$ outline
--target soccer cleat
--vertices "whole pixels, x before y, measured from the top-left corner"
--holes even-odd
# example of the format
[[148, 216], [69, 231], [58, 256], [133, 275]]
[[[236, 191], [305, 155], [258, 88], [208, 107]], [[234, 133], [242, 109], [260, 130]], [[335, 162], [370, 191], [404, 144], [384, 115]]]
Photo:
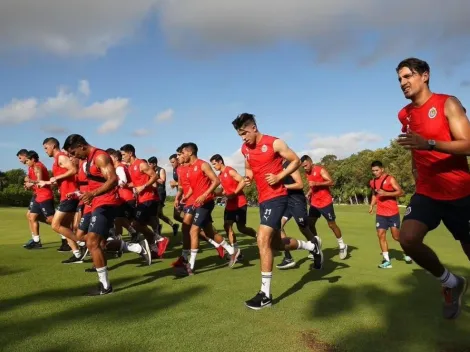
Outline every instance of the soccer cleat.
[[295, 259], [291, 259], [284, 257], [281, 263], [276, 265], [276, 269], [277, 268], [281, 270], [291, 268], [295, 266], [296, 264], [297, 263], [293, 260]]
[[42, 247], [41, 241], [37, 242], [32, 241], [32, 242], [27, 244], [27, 245], [23, 248], [31, 250], [34, 249], [41, 249]]
[[110, 294], [113, 292], [113, 289], [111, 285], [106, 289], [104, 289], [104, 287], [102, 283], [99, 283], [98, 287], [95, 288], [91, 290], [87, 293], [84, 295], [89, 296], [96, 296]]
[[230, 268], [234, 268], [233, 267], [237, 261], [238, 258], [241, 253], [240, 249], [236, 248], [238, 249], [234, 249], [234, 254], [231, 255], [231, 258], [228, 265], [229, 265]]
[[412, 257], [410, 257], [406, 255], [404, 255], [404, 259], [407, 265], [408, 264], [412, 264], [413, 262], [411, 258]]
[[67, 240], [63, 239], [62, 240], [61, 246], [57, 249], [57, 251], [62, 252], [70, 252], [72, 250], [70, 246], [68, 245]]
[[179, 228], [179, 224], [173, 224], [172, 228], [173, 230], [173, 236], [177, 236]]
[[313, 256], [313, 260], [314, 262], [312, 266], [313, 268], [317, 270], [321, 270], [323, 267], [324, 258], [322, 250], [322, 243], [321, 239], [317, 236], [314, 238], [316, 239], [315, 248], [312, 252]]
[[142, 248], [141, 252], [139, 254], [146, 262], [150, 266], [152, 262], [152, 258], [149, 246], [147, 240], [144, 239], [143, 241], [139, 242]]
[[163, 239], [157, 242], [158, 251], [158, 255], [161, 259], [163, 257], [163, 253], [164, 254], [169, 243], [170, 242], [168, 238], [164, 237], [163, 238]]
[[76, 264], [83, 263], [82, 257], [78, 258], [74, 255], [73, 255], [68, 259], [61, 262], [64, 264]]
[[27, 241], [29, 242], [26, 242], [23, 246], [23, 247], [27, 247], [27, 246], [31, 245], [32, 241], [33, 242], [35, 241], [31, 238], [31, 239]]
[[457, 275], [457, 286], [453, 288], [443, 287], [442, 292], [444, 298], [443, 315], [445, 319], [454, 319], [458, 317], [461, 312], [462, 302], [462, 298], [467, 290], [468, 285], [467, 280], [463, 277]]
[[218, 254], [220, 258], [224, 258], [225, 254], [225, 251], [223, 247], [221, 246], [217, 247], [214, 247], [218, 253]]
[[177, 267], [181, 267], [184, 266], [187, 261], [185, 260], [183, 256], [179, 256], [181, 257], [177, 257], [179, 258], [170, 265], [175, 268]]
[[246, 307], [247, 307], [254, 310], [260, 310], [267, 307], [271, 307], [272, 305], [272, 295], [269, 296], [271, 297], [267, 297], [265, 293], [261, 291], [259, 291], [253, 298], [245, 302]]
[[378, 268], [385, 269], [391, 269], [392, 267], [391, 261], [388, 261], [384, 259], [381, 264], [378, 265]]
[[183, 277], [190, 276], [194, 275], [194, 273], [190, 266], [190, 264], [186, 261], [180, 266], [176, 266], [174, 267], [175, 271], [175, 275], [179, 277]]
[[346, 259], [347, 255], [347, 253], [348, 245], [346, 244], [345, 243], [343, 248], [339, 248], [339, 258], [343, 260]]

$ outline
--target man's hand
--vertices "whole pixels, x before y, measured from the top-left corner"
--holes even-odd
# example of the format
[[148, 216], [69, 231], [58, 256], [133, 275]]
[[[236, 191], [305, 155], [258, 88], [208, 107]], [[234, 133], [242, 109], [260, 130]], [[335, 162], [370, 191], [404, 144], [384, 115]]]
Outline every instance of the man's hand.
[[174, 204], [174, 208], [178, 209], [177, 208], [179, 207], [179, 200], [176, 198], [175, 197]]
[[369, 212], [368, 210], [369, 214], [373, 214], [374, 208], [372, 205], [369, 207]]
[[247, 186], [249, 187], [251, 185], [252, 181], [253, 180], [249, 177], [245, 176], [244, 179], [244, 181], [246, 185]]
[[94, 198], [94, 194], [91, 192], [84, 192], [79, 198], [82, 202], [88, 205], [91, 205], [92, 201]]
[[56, 184], [57, 183], [57, 179], [55, 177], [51, 177], [49, 181], [50, 181], [51, 184]]
[[269, 185], [272, 185], [270, 186], [277, 184], [280, 180], [278, 176], [279, 175], [271, 174], [273, 173], [269, 173], [265, 175], [265, 178]]
[[380, 196], [387, 196], [387, 194], [388, 192], [381, 189], [377, 190], [376, 191], [377, 195]]
[[139, 187], [135, 187], [135, 192], [138, 196], [145, 188], [145, 186], [137, 186]]
[[198, 197], [195, 201], [196, 206], [197, 205], [199, 205], [203, 204], [207, 197], [207, 195], [206, 194], [202, 194], [202, 195]]
[[407, 133], [400, 134], [397, 143], [406, 149], [425, 150], [429, 150], [430, 145], [429, 147], [428, 141], [421, 136], [413, 132], [410, 131]]

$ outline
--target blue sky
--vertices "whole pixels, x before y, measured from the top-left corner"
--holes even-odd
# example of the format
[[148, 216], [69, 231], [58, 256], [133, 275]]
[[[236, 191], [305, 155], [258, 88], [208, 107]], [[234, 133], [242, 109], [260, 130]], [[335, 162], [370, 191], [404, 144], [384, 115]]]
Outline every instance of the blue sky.
[[[208, 159], [214, 152], [224, 155], [229, 163], [239, 166], [243, 158], [236, 152], [242, 143], [230, 123], [240, 112], [251, 112], [257, 116], [260, 130], [264, 133], [283, 137], [297, 153], [308, 153], [317, 160], [328, 152], [343, 157], [362, 149], [384, 146], [401, 131], [395, 114], [407, 103], [400, 90], [394, 69], [399, 61], [407, 56], [417, 56], [428, 61], [431, 66], [431, 86], [435, 91], [457, 95], [464, 105], [468, 104], [470, 70], [460, 62], [448, 62], [434, 49], [441, 39], [432, 39], [428, 46], [409, 47], [409, 42], [391, 41], [385, 51], [378, 43], [374, 28], [365, 29], [349, 24], [349, 30], [357, 28], [361, 45], [353, 48], [332, 30], [324, 32], [320, 24], [308, 28], [310, 37], [304, 38], [304, 32], [295, 31], [289, 26], [264, 29], [256, 26], [251, 33], [245, 33], [244, 17], [236, 13], [251, 5], [243, 0], [231, 14], [211, 0], [195, 1], [204, 6], [215, 6], [219, 13], [228, 15], [227, 22], [204, 17], [208, 12], [196, 11], [189, 2], [183, 0], [178, 8], [167, 7], [153, 11], [148, 8], [154, 1], [136, 1], [139, 14], [110, 13], [95, 23], [85, 7], [61, 9], [71, 20], [51, 24], [46, 18], [31, 23], [24, 13], [16, 22], [7, 18], [9, 29], [21, 31], [16, 37], [0, 38], [0, 78], [0, 145], [4, 152], [0, 164], [2, 170], [19, 167], [15, 154], [19, 148], [35, 149], [46, 160], [41, 144], [44, 137], [55, 136], [62, 142], [70, 132], [82, 134], [93, 144], [103, 148], [118, 147], [129, 142], [135, 146], [139, 157], [157, 156], [164, 165], [177, 146], [183, 142], [192, 141], [199, 145], [200, 157]], [[302, 24], [302, 14], [281, 10], [288, 13], [284, 20]], [[389, 28], [379, 28], [379, 41], [387, 41]], [[313, 12], [306, 1], [296, 0], [297, 5]], [[74, 19], [83, 16], [78, 27], [74, 28]], [[337, 19], [342, 18], [342, 10], [334, 9]], [[19, 27], [14, 23], [23, 21], [31, 25]], [[92, 41], [103, 36], [107, 39], [97, 44]], [[123, 34], [117, 29], [131, 27]], [[262, 10], [258, 16], [271, 16]], [[421, 32], [415, 31], [418, 40]]]

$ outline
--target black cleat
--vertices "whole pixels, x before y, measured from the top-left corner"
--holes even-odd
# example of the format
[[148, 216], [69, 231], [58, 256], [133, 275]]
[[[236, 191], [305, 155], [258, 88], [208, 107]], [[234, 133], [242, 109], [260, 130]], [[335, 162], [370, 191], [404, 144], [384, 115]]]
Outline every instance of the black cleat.
[[57, 251], [62, 252], [70, 252], [72, 250], [70, 246], [68, 245], [67, 240], [62, 239], [62, 241], [61, 245], [57, 250]]
[[286, 269], [290, 268], [295, 267], [296, 263], [293, 259], [286, 258], [284, 257], [281, 263], [276, 265], [276, 268], [281, 269]]
[[68, 259], [61, 262], [64, 264], [76, 264], [83, 263], [83, 261], [81, 257], [77, 258], [75, 255], [71, 255], [73, 256]]
[[272, 295], [268, 298], [264, 292], [260, 291], [253, 297], [253, 298], [245, 302], [246, 307], [247, 307], [254, 310], [260, 310], [267, 307], [271, 307], [272, 305]]
[[41, 249], [42, 247], [41, 241], [37, 242], [32, 241], [32, 242], [24, 246], [25, 249], [30, 249], [28, 250], [35, 249]]
[[102, 295], [111, 294], [113, 291], [113, 289], [111, 285], [106, 289], [105, 290], [102, 283], [99, 283], [98, 287], [95, 288], [91, 290], [87, 293], [84, 295], [89, 296], [98, 296]]

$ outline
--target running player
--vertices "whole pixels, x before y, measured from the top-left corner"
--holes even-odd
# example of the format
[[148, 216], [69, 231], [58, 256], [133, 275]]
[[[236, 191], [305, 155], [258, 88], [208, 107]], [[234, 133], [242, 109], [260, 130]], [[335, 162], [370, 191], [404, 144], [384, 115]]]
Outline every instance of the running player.
[[[397, 201], [397, 197], [401, 197], [405, 194], [394, 177], [385, 173], [383, 165], [381, 161], [374, 161], [371, 165], [372, 172], [375, 178], [369, 182], [372, 190], [372, 196], [369, 213], [373, 214], [374, 208], [377, 204], [376, 219], [376, 226], [379, 243], [383, 257], [383, 262], [377, 266], [384, 269], [392, 268], [392, 266], [388, 251], [388, 245], [386, 237], [386, 232], [389, 228], [394, 240], [399, 241], [400, 233], [400, 215]], [[411, 258], [405, 254], [404, 257], [406, 264], [412, 264]]]
[[[260, 291], [251, 299], [245, 302], [248, 308], [258, 310], [272, 305], [271, 285], [273, 262], [273, 249], [284, 250], [304, 249], [312, 252], [316, 248], [313, 243], [289, 238], [281, 239], [280, 233], [282, 217], [288, 204], [287, 190], [281, 181], [287, 176], [293, 173], [300, 165], [300, 161], [297, 155], [289, 148], [285, 142], [278, 138], [262, 134], [258, 129], [254, 115], [243, 112], [231, 123], [243, 141], [241, 151], [245, 158], [245, 181], [249, 186], [254, 179], [257, 187], [261, 222], [258, 232], [257, 241], [260, 254], [262, 283]], [[283, 170], [282, 163], [283, 158], [291, 163]]]
[[147, 240], [153, 253], [156, 251], [155, 238], [157, 242], [158, 250], [156, 253], [159, 258], [163, 255], [169, 243], [169, 239], [160, 235], [158, 231], [152, 232], [148, 226], [158, 229], [158, 220], [157, 216], [159, 196], [152, 186], [156, 181], [158, 177], [153, 169], [144, 161], [136, 157], [134, 145], [126, 144], [120, 148], [123, 161], [130, 164], [129, 169], [129, 173], [131, 180], [129, 186], [134, 188], [137, 195], [137, 201], [135, 217], [132, 225], [138, 232], [142, 233]]
[[310, 199], [309, 220], [309, 226], [312, 232], [316, 235], [316, 221], [322, 216], [325, 218], [329, 227], [333, 232], [337, 240], [339, 247], [339, 256], [343, 261], [347, 256], [348, 245], [344, 243], [341, 231], [336, 222], [336, 217], [333, 204], [333, 199], [329, 189], [335, 183], [326, 169], [319, 165], [314, 165], [312, 159], [307, 155], [303, 155], [301, 158], [302, 166], [306, 173], [310, 189], [306, 197]]
[[256, 230], [246, 226], [247, 216], [247, 200], [243, 191], [245, 184], [243, 178], [236, 170], [229, 166], [226, 166], [222, 157], [220, 154], [216, 154], [211, 157], [210, 161], [214, 169], [219, 172], [219, 178], [222, 189], [219, 188], [220, 192], [219, 194], [225, 196], [227, 200], [224, 212], [224, 228], [228, 236], [232, 246], [236, 249], [239, 248], [237, 243], [236, 236], [233, 230], [233, 224], [235, 223], [239, 232], [254, 238], [256, 238]]
[[51, 224], [55, 212], [54, 205], [54, 196], [50, 186], [46, 186], [42, 188], [37, 187], [37, 183], [43, 180], [48, 182], [49, 178], [49, 173], [45, 165], [40, 162], [38, 154], [34, 151], [29, 151], [26, 157], [25, 162], [29, 168], [28, 177], [28, 182], [25, 184], [28, 189], [33, 189], [35, 195], [32, 206], [29, 211], [30, 212], [29, 219], [32, 226], [32, 242], [25, 245], [25, 249], [38, 249], [42, 247], [39, 230], [39, 218], [40, 216], [44, 217], [46, 223]]
[[75, 176], [78, 170], [76, 166], [66, 154], [60, 150], [60, 146], [59, 142], [56, 138], [50, 137], [44, 140], [43, 145], [45, 151], [48, 156], [54, 158], [54, 162], [52, 167], [53, 177], [46, 181], [40, 181], [39, 186], [42, 187], [50, 185], [57, 185], [60, 193], [60, 202], [55, 212], [51, 226], [53, 230], [59, 234], [64, 236], [68, 239], [68, 243], [72, 250], [73, 254], [69, 259], [62, 261], [64, 264], [79, 263], [83, 262], [84, 247], [82, 252], [76, 243], [77, 239], [71, 228], [78, 205], [78, 199], [68, 199], [67, 195], [77, 191], [78, 187]]
[[[170, 180], [170, 187], [173, 189], [179, 189], [179, 175], [178, 177], [179, 172], [179, 168], [180, 164], [179, 163], [177, 154], [172, 154], [169, 158], [170, 163], [173, 169], [173, 180]], [[183, 222], [183, 218], [181, 215], [183, 208], [181, 205], [178, 209], [174, 206], [173, 213], [173, 219], [181, 223]]]
[[[164, 168], [158, 166], [158, 159], [154, 156], [148, 159], [149, 165], [154, 169], [158, 177], [157, 181], [155, 185], [156, 186], [159, 197], [158, 218], [172, 227], [173, 235], [176, 236], [179, 228], [179, 224], [174, 224], [163, 212], [163, 208], [165, 205], [166, 195], [167, 197], [166, 190], [166, 172]], [[161, 235], [162, 225], [160, 222], [159, 227], [159, 232]]]
[[[320, 237], [313, 234], [308, 225], [307, 200], [303, 190], [304, 184], [299, 170], [295, 170], [292, 174], [285, 177], [283, 181], [288, 193], [288, 205], [282, 218], [281, 225], [281, 237], [286, 239], [285, 226], [286, 224], [293, 216], [300, 230], [307, 240], [315, 244], [315, 250], [311, 252], [314, 261], [313, 268], [320, 270], [323, 266], [323, 254], [321, 250], [321, 241]], [[291, 255], [290, 251], [286, 250], [285, 255], [281, 263], [275, 266], [279, 269], [287, 269], [295, 266], [296, 264]], [[286, 169], [290, 163], [285, 159], [283, 163], [283, 168]]]
[[219, 186], [220, 182], [217, 176], [208, 163], [197, 157], [198, 149], [197, 144], [191, 143], [184, 143], [181, 147], [183, 161], [188, 164], [187, 171], [187, 176], [192, 193], [191, 198], [195, 200], [192, 207], [194, 214], [193, 221], [189, 231], [191, 247], [189, 262], [185, 262], [183, 266], [177, 266], [180, 275], [193, 275], [197, 253], [199, 248], [199, 236], [202, 229], [206, 236], [225, 248], [225, 249], [232, 256], [228, 266], [233, 267], [240, 253], [240, 249], [234, 250], [232, 246], [225, 244], [225, 240], [219, 235], [215, 233], [212, 222], [212, 211], [214, 207], [214, 190]]
[[444, 299], [443, 314], [446, 319], [455, 319], [461, 311], [463, 297], [467, 289], [467, 281], [464, 277], [455, 275], [445, 268], [435, 253], [423, 241], [427, 233], [435, 229], [442, 221], [446, 227], [461, 244], [464, 251], [470, 260], [470, 174], [466, 156], [470, 154], [470, 125], [464, 109], [458, 99], [448, 95], [432, 93], [429, 87], [430, 67], [425, 61], [415, 58], [409, 58], [400, 62], [396, 70], [402, 91], [406, 99], [412, 102], [399, 111], [398, 117], [402, 125], [402, 133], [399, 137], [398, 143], [412, 152], [412, 166], [416, 184], [416, 190], [405, 212], [400, 233], [400, 243], [405, 252], [419, 265], [436, 277], [442, 283]]

